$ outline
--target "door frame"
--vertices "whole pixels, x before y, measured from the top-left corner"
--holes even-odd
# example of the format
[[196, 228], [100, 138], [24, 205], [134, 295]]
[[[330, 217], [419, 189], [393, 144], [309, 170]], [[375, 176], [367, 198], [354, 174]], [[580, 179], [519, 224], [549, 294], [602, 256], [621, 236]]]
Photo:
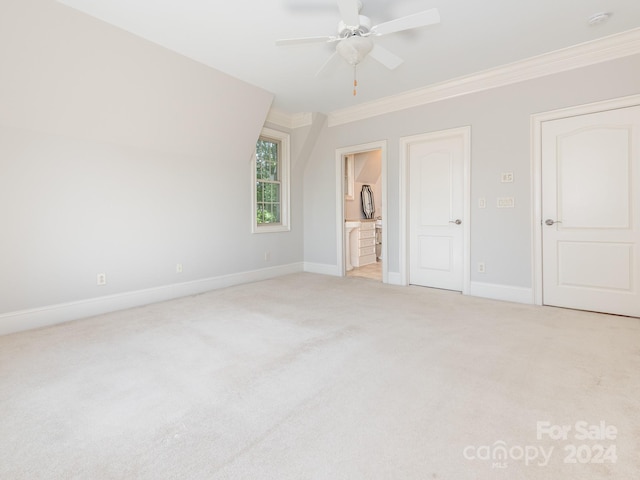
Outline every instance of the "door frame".
[[382, 203], [382, 243], [381, 247], [382, 263], [382, 283], [388, 283], [388, 265], [387, 204], [388, 200], [387, 177], [387, 140], [382, 140], [363, 144], [339, 148], [335, 150], [336, 172], [336, 240], [337, 263], [339, 276], [343, 277], [346, 275], [345, 266], [345, 251], [344, 244], [345, 230], [344, 207], [344, 179], [345, 175], [343, 158], [347, 155], [367, 152], [377, 150], [381, 150]]
[[543, 265], [542, 242], [542, 128], [543, 122], [635, 106], [640, 105], [640, 94], [639, 94], [554, 110], [531, 115], [531, 160], [532, 224], [532, 286], [535, 305], [543, 305], [543, 284], [542, 273]]
[[411, 144], [458, 136], [462, 137], [464, 147], [463, 158], [463, 234], [463, 271], [462, 294], [468, 295], [470, 291], [470, 173], [471, 148], [471, 125], [433, 132], [400, 137], [400, 277], [401, 285], [409, 285], [409, 244], [410, 240], [409, 227], [409, 210], [410, 206], [409, 185], [409, 152]]

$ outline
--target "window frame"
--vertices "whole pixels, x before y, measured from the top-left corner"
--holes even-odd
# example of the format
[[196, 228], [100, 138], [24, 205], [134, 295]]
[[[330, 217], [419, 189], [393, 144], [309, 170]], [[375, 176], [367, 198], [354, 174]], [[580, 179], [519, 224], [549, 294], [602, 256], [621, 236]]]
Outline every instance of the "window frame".
[[278, 159], [278, 164], [280, 176], [280, 223], [259, 224], [257, 220], [257, 186], [258, 182], [257, 173], [257, 156], [255, 148], [252, 156], [251, 167], [252, 215], [252, 233], [264, 233], [283, 232], [290, 231], [290, 136], [288, 133], [264, 127], [257, 141], [261, 139], [272, 140], [280, 144]]

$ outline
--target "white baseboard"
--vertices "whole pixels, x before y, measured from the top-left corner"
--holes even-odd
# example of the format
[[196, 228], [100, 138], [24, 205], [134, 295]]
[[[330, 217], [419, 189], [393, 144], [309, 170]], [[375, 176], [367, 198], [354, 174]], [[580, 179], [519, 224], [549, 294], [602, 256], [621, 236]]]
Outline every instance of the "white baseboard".
[[197, 280], [147, 289], [128, 292], [32, 309], [6, 313], [0, 315], [0, 335], [38, 328], [115, 311], [163, 301], [227, 287], [259, 281], [293, 273], [302, 272], [304, 264], [300, 262], [285, 265]]
[[478, 282], [470, 282], [470, 295], [479, 297], [528, 304], [533, 304], [534, 300], [533, 289], [529, 288], [519, 287]]
[[388, 272], [387, 277], [387, 283], [391, 285], [396, 285], [403, 286], [405, 285], [402, 279], [400, 272]]
[[337, 265], [322, 264], [309, 262], [304, 262], [304, 271], [306, 272], [326, 275], [335, 276], [340, 276], [343, 274], [340, 270]]

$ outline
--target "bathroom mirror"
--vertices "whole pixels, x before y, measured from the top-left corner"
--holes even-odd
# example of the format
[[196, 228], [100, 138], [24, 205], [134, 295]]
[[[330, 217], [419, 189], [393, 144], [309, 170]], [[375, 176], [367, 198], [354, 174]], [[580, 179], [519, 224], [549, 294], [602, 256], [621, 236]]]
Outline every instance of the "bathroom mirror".
[[361, 198], [362, 212], [365, 218], [369, 219], [373, 218], [375, 211], [375, 207], [374, 196], [373, 191], [370, 185], [362, 185]]

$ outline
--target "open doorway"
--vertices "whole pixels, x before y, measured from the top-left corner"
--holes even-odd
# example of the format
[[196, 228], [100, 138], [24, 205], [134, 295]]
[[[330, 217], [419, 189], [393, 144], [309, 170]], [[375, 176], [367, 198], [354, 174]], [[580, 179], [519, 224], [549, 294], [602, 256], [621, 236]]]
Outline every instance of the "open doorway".
[[387, 252], [385, 224], [386, 216], [386, 141], [338, 149], [336, 153], [337, 175], [337, 204], [338, 262], [343, 276], [366, 278], [387, 283]]

